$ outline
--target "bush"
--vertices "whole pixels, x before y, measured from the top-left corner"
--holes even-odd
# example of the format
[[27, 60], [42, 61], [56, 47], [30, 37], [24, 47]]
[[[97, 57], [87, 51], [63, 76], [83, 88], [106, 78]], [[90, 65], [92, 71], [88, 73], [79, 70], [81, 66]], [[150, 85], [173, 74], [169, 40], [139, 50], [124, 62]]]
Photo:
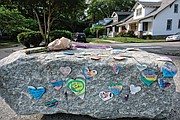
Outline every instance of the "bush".
[[134, 31], [133, 30], [129, 30], [127, 33], [127, 37], [135, 37]]
[[41, 32], [36, 31], [33, 31], [29, 32], [23, 32], [19, 34], [18, 34], [17, 38], [20, 43], [28, 48], [31, 46], [29, 45], [33, 45], [35, 47], [39, 46], [39, 45], [42, 41], [43, 39], [40, 33]]
[[90, 28], [88, 27], [89, 28], [85, 28], [83, 31], [86, 35], [87, 36], [91, 35]]
[[152, 35], [143, 35], [142, 38], [145, 39], [152, 39]]
[[106, 33], [106, 28], [103, 26], [97, 26], [95, 27], [91, 27], [90, 30], [91, 34], [97, 37], [99, 37], [99, 35], [107, 34]]
[[120, 33], [119, 32], [117, 36], [120, 37], [126, 37], [127, 35], [126, 30], [122, 30]]
[[65, 37], [71, 39], [72, 33], [70, 31], [64, 30], [53, 30], [55, 31], [51, 31], [49, 37], [50, 35], [50, 41], [52, 41], [58, 38]]

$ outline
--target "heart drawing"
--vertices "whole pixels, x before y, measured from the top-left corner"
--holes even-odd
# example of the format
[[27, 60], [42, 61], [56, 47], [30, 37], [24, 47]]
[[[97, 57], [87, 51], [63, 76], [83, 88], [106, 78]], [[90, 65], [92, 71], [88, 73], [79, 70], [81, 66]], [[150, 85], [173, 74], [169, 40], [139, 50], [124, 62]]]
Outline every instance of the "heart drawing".
[[162, 78], [158, 78], [158, 84], [160, 88], [160, 89], [164, 89], [165, 87], [169, 87], [170, 85], [170, 83], [169, 82], [165, 82]]
[[85, 91], [86, 84], [84, 79], [82, 78], [70, 79], [72, 78], [67, 78], [66, 81], [67, 86], [71, 89], [72, 93], [73, 92], [82, 99], [84, 99]]
[[41, 87], [38, 87], [36, 88], [32, 86], [28, 86], [27, 91], [28, 89], [28, 91], [36, 100], [42, 97], [45, 92], [45, 88]]
[[172, 59], [170, 58], [165, 56], [161, 56], [161, 57], [156, 59], [156, 60], [161, 61], [170, 61], [171, 63]]
[[123, 88], [121, 83], [116, 83], [118, 84], [109, 84], [109, 86], [108, 86], [110, 90], [110, 92], [114, 94], [114, 95], [118, 95], [122, 90], [122, 88]]
[[106, 101], [112, 98], [113, 96], [114, 95], [110, 92], [106, 92], [102, 91], [99, 93], [99, 97], [104, 101]]
[[113, 72], [114, 70], [115, 74], [118, 74], [120, 72], [121, 68], [120, 66], [116, 65], [113, 66]]
[[162, 67], [162, 72], [164, 77], [174, 77], [177, 73], [177, 68], [174, 63], [170, 62], [168, 62], [164, 63], [164, 65]]
[[134, 85], [130, 85], [130, 92], [131, 94], [135, 94], [139, 92], [140, 90], [141, 92], [141, 87], [139, 86], [135, 87]]
[[97, 73], [97, 71], [96, 70], [92, 70], [90, 71], [85, 65], [82, 70], [83, 72], [83, 74], [87, 80], [88, 79], [91, 77], [95, 76]]
[[147, 65], [145, 64], [138, 64], [140, 63], [136, 64], [136, 65], [140, 72], [141, 71], [142, 71], [146, 69], [147, 67]]
[[148, 86], [150, 86], [153, 82], [157, 80], [157, 75], [155, 74], [155, 70], [145, 70], [141, 72], [141, 80]]
[[58, 106], [58, 101], [55, 99], [51, 100], [53, 101], [47, 101], [45, 102], [45, 106], [51, 108], [56, 108], [57, 104]]
[[57, 80], [52, 80], [51, 83], [54, 89], [58, 90], [62, 88], [63, 86], [63, 81], [62, 80], [56, 81]]
[[69, 67], [60, 67], [60, 71], [64, 76], [68, 76], [71, 72], [71, 68]]

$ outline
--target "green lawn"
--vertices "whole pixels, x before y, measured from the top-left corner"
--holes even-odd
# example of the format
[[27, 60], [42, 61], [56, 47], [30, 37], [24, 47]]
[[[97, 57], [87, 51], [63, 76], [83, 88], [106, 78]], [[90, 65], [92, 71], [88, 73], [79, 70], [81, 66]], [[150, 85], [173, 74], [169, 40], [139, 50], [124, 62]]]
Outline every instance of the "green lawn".
[[124, 37], [116, 37], [112, 38], [100, 38], [102, 39], [94, 38], [87, 38], [88, 43], [89, 42], [98, 43], [112, 43], [108, 41], [108, 40], [120, 42], [125, 43], [141, 43], [156, 42], [165, 42], [165, 40], [158, 40], [150, 39], [148, 40], [136, 38]]

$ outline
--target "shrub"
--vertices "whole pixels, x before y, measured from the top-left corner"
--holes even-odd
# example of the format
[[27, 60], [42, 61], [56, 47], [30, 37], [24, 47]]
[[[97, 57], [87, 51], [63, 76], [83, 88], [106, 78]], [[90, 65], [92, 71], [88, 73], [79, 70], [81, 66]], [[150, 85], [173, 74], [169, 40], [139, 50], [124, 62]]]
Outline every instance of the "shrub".
[[40, 33], [41, 32], [36, 31], [33, 31], [29, 32], [23, 32], [19, 34], [18, 34], [17, 38], [20, 43], [28, 48], [31, 46], [29, 45], [33, 45], [35, 47], [39, 46], [39, 45], [42, 41], [43, 39]]
[[95, 27], [91, 27], [90, 30], [91, 34], [97, 37], [99, 37], [99, 35], [107, 34], [106, 33], [106, 28], [103, 26], [97, 26]]
[[91, 35], [90, 28], [88, 27], [89, 28], [85, 28], [83, 31], [86, 35], [87, 36]]
[[52, 41], [58, 38], [65, 37], [71, 39], [72, 33], [70, 31], [64, 30], [53, 30], [55, 31], [51, 31], [50, 34], [50, 41]]
[[152, 35], [143, 35], [142, 38], [145, 39], [152, 39]]
[[130, 37], [135, 37], [134, 31], [133, 30], [129, 30], [127, 33], [127, 36]]
[[120, 37], [126, 37], [127, 35], [126, 30], [122, 30], [120, 33], [119, 32], [117, 36]]

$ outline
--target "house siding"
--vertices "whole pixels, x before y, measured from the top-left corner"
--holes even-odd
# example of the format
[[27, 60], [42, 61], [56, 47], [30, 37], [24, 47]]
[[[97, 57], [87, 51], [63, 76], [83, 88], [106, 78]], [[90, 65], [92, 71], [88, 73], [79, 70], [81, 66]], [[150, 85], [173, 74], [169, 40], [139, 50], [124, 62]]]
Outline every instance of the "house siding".
[[[136, 19], [143, 18], [145, 15], [145, 10], [140, 3], [135, 10], [134, 13], [134, 15], [133, 19], [135, 20]], [[139, 9], [142, 8], [142, 14], [138, 16], [136, 14], [138, 9]]]
[[[153, 24], [153, 36], [163, 35], [167, 35], [174, 34], [180, 31], [180, 29], [178, 29], [178, 24], [180, 17], [180, 0], [176, 0], [173, 4], [173, 5], [169, 6], [158, 14], [155, 18]], [[167, 21], [168, 19], [172, 19], [172, 28], [171, 30], [167, 30]], [[174, 13], [174, 8], [174, 4], [178, 4], [179, 8], [178, 6], [178, 13]]]

